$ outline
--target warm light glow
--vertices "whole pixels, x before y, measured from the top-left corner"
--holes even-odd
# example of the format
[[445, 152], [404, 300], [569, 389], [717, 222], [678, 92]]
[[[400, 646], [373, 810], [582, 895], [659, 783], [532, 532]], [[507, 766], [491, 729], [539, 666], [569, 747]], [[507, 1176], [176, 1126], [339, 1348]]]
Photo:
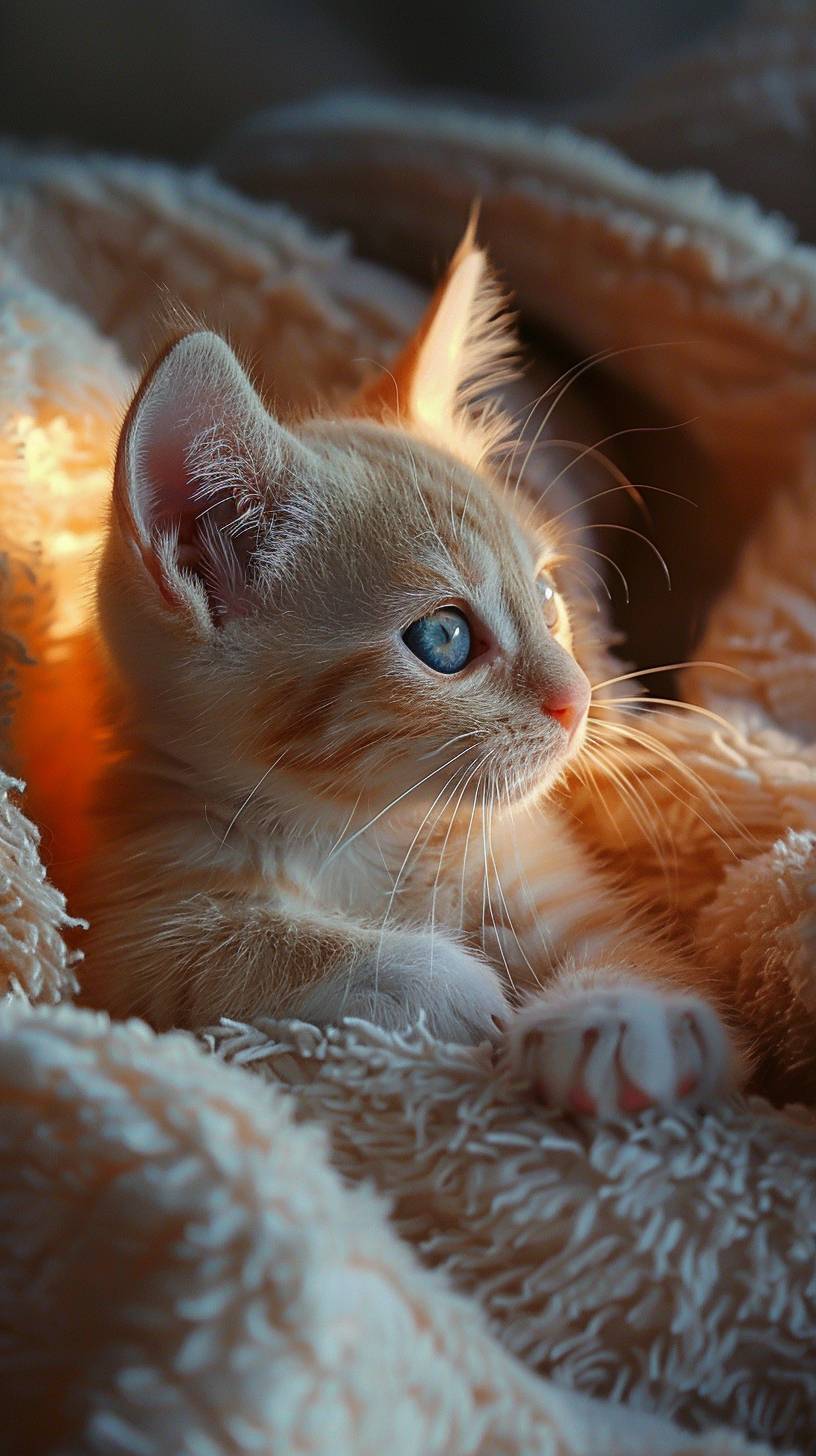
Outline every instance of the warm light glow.
[[19, 668], [11, 745], [13, 766], [27, 782], [26, 810], [43, 831], [42, 852], [61, 884], [67, 887], [87, 843], [89, 790], [102, 761], [104, 738], [98, 711], [98, 669], [93, 630], [93, 575], [106, 520], [118, 419], [111, 402], [94, 397], [95, 410], [85, 407], [74, 416], [64, 412], [20, 415], [5, 432], [0, 446], [0, 544], [8, 565], [6, 628], [20, 638], [33, 665]]
[[111, 475], [111, 462], [107, 448], [102, 455], [84, 440], [85, 450], [77, 448], [79, 442], [65, 415], [57, 415], [42, 425], [29, 415], [16, 420], [16, 440], [26, 480], [27, 518], [22, 528], [25, 542], [42, 553], [43, 566], [53, 589], [53, 610], [45, 645], [48, 651], [56, 643], [74, 636], [88, 624], [90, 571], [101, 541]]

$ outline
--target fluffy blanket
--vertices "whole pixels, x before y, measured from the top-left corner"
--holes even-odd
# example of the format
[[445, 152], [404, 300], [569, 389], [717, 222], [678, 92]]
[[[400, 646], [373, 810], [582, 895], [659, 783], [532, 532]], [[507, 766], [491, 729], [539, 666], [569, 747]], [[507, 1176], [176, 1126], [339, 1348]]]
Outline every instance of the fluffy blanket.
[[[25, 820], [9, 778], [0, 805], [1, 965], [9, 996], [0, 1016], [0, 1384], [9, 1451], [47, 1453], [381, 1453], [660, 1453], [810, 1450], [816, 1429], [816, 1123], [754, 1099], [697, 1118], [683, 1114], [602, 1128], [552, 1117], [496, 1077], [484, 1054], [353, 1026], [325, 1038], [302, 1026], [220, 1027], [197, 1043], [60, 1005], [76, 984], [65, 900], [45, 879], [30, 818], [38, 821], [52, 882], [69, 888], [85, 840], [87, 786], [105, 748], [94, 715], [85, 576], [100, 529], [117, 425], [140, 362], [159, 338], [168, 303], [229, 331], [288, 409], [355, 387], [369, 359], [385, 359], [415, 317], [422, 291], [392, 268], [356, 260], [342, 238], [321, 239], [280, 207], [242, 200], [209, 178], [127, 163], [8, 152], [0, 158], [0, 521], [4, 550], [2, 642], [11, 689], [8, 767], [28, 780]], [[761, 1047], [769, 1083], [811, 1090], [814, 991], [812, 894], [816, 805], [811, 469], [816, 396], [816, 258], [780, 225], [705, 183], [650, 177], [594, 141], [429, 111], [353, 104], [266, 120], [223, 152], [222, 166], [244, 185], [286, 196], [316, 217], [351, 224], [364, 249], [419, 272], [449, 248], [474, 191], [482, 194], [485, 237], [515, 289], [530, 330], [556, 330], [577, 357], [606, 350], [616, 400], [692, 422], [671, 457], [704, 504], [704, 529], [687, 535], [687, 610], [662, 626], [678, 640], [754, 529], [729, 589], [709, 616], [701, 655], [751, 670], [730, 689], [697, 669], [681, 683], [688, 700], [727, 711], [737, 732], [659, 722], [744, 826], [725, 847], [684, 800], [663, 805], [670, 835], [684, 850], [669, 880], [654, 869], [654, 848], [607, 784], [606, 817], [575, 799], [587, 833], [612, 846], [679, 916], [714, 969], [739, 984], [756, 1012], [772, 958], [788, 977], [787, 1036]]]

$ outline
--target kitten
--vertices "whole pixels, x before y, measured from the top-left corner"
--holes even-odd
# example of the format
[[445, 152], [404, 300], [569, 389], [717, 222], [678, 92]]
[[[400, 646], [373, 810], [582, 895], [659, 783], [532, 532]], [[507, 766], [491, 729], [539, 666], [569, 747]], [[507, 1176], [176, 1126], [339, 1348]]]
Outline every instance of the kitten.
[[289, 430], [267, 412], [229, 347], [211, 332], [193, 332], [165, 351], [143, 380], [121, 431], [108, 536], [98, 580], [99, 622], [109, 664], [117, 755], [100, 788], [101, 846], [89, 876], [88, 998], [118, 1014], [141, 1014], [157, 1027], [199, 1027], [220, 1017], [293, 1016], [327, 1025], [351, 1015], [399, 1029], [425, 1014], [429, 1028], [444, 1040], [495, 1040], [512, 1068], [551, 1104], [601, 1114], [708, 1098], [732, 1086], [738, 1065], [728, 1034], [678, 954], [645, 926], [630, 901], [579, 846], [564, 814], [544, 801], [582, 745], [592, 689], [577, 660], [555, 526], [531, 514], [491, 471], [488, 460], [504, 425], [497, 415], [473, 408], [473, 390], [499, 369], [509, 347], [481, 252], [468, 231], [414, 338], [399, 359], [339, 418], [313, 418]]

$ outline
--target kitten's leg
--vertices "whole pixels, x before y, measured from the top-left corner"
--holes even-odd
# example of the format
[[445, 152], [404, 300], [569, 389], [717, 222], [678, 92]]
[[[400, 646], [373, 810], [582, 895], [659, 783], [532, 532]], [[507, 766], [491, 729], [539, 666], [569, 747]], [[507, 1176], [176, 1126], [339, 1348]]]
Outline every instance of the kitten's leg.
[[448, 937], [436, 933], [393, 930], [383, 933], [359, 932], [353, 948], [336, 968], [311, 984], [291, 1001], [288, 1013], [318, 1024], [336, 1024], [342, 1017], [359, 1017], [389, 1029], [402, 1030], [418, 1022], [422, 1014], [431, 1033], [443, 1041], [472, 1043], [485, 1040], [496, 1041], [510, 1013], [499, 975], [486, 962]]
[[549, 1103], [584, 1113], [636, 1112], [654, 1105], [704, 1101], [727, 1092], [737, 1082], [739, 1061], [734, 1044], [692, 966], [683, 962], [673, 947], [650, 931], [625, 897], [570, 838], [567, 828], [554, 818], [541, 836], [498, 835], [494, 848], [501, 915], [485, 932], [496, 962], [506, 964], [514, 984], [529, 997], [512, 1018], [504, 1046], [506, 1061]]
[[[264, 900], [180, 892], [177, 888], [172, 898], [155, 895], [99, 905], [92, 922], [86, 983], [92, 1002], [120, 1015], [139, 1014], [161, 1029], [176, 1025], [197, 1029], [226, 1016], [247, 1021], [257, 1016], [292, 1016], [331, 1025], [350, 1015], [404, 1030], [424, 1013], [429, 1030], [441, 1039], [469, 1043], [498, 1038], [498, 1024], [507, 1019], [507, 1004], [500, 976], [485, 961], [445, 935], [395, 930], [382, 933], [338, 916], [323, 916], [314, 909], [274, 906]], [[139, 926], [138, 938], [131, 932], [135, 921]]]

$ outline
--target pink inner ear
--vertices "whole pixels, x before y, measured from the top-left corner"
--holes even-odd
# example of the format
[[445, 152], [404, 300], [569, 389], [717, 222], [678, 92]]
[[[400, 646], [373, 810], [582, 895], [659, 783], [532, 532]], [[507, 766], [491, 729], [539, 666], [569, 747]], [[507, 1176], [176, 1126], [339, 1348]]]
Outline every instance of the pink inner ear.
[[145, 473], [147, 493], [145, 527], [151, 537], [156, 530], [175, 520], [191, 519], [201, 510], [201, 502], [193, 499], [196, 488], [190, 477], [184, 443], [177, 433], [149, 439], [140, 464]]
[[175, 606], [191, 605], [191, 576], [203, 588], [214, 622], [247, 610], [257, 602], [256, 559], [260, 527], [280, 503], [284, 485], [301, 474], [291, 464], [302, 447], [270, 416], [231, 350], [218, 336], [205, 331], [190, 334], [169, 348], [145, 377], [122, 432], [116, 466], [115, 497], [122, 529], [130, 536], [167, 602]]
[[[257, 513], [247, 508], [247, 491], [235, 461], [228, 463], [227, 452], [204, 445], [199, 464], [195, 457], [204, 440], [216, 431], [217, 412], [205, 389], [187, 395], [171, 375], [168, 387], [162, 390], [163, 380], [156, 378], [153, 388], [160, 397], [151, 399], [149, 387], [133, 422], [133, 436], [128, 454], [131, 462], [128, 515], [145, 563], [169, 605], [179, 606], [184, 586], [169, 569], [164, 551], [158, 549], [162, 537], [175, 535], [177, 543], [173, 563], [182, 573], [196, 578], [204, 589], [214, 622], [248, 609], [252, 552], [257, 538]], [[223, 473], [217, 470], [219, 455], [224, 461]], [[225, 391], [224, 414], [231, 403]]]

